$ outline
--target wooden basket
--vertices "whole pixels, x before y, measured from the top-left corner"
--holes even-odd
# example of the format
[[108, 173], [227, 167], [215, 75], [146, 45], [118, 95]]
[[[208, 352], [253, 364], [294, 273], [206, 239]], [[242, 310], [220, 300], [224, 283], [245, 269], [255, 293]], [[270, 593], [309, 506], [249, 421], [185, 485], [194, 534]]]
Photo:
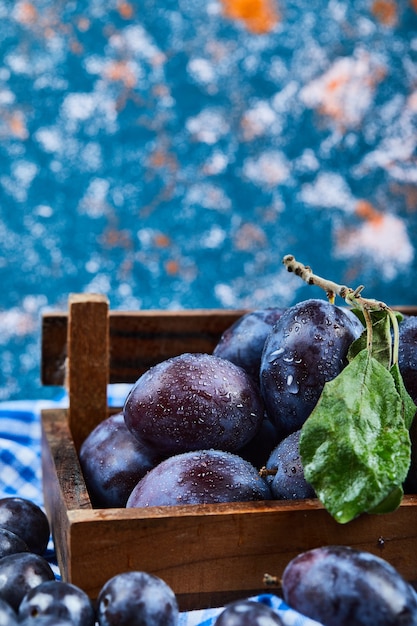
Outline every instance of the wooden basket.
[[[70, 296], [68, 313], [48, 313], [43, 316], [42, 333], [42, 381], [44, 385], [66, 385], [69, 396], [69, 409], [50, 409], [42, 411], [42, 458], [45, 506], [51, 525], [59, 565], [63, 579], [79, 586], [94, 600], [105, 582], [117, 573], [134, 569], [151, 572], [165, 580], [176, 593], [182, 610], [221, 605], [233, 599], [261, 592], [279, 590], [279, 585], [265, 587], [264, 574], [281, 576], [285, 565], [301, 551], [322, 545], [343, 544], [370, 551], [388, 560], [411, 582], [417, 581], [417, 495], [407, 495], [396, 512], [383, 515], [364, 515], [345, 525], [338, 525], [316, 499], [300, 501], [274, 501], [129, 509], [92, 509], [77, 454], [81, 443], [88, 433], [111, 412], [107, 399], [107, 383], [135, 382], [141, 373], [157, 362], [183, 352], [211, 352], [223, 331], [246, 311], [213, 310], [110, 312], [106, 298], [93, 294]], [[415, 307], [401, 307], [404, 312], [417, 314]]]

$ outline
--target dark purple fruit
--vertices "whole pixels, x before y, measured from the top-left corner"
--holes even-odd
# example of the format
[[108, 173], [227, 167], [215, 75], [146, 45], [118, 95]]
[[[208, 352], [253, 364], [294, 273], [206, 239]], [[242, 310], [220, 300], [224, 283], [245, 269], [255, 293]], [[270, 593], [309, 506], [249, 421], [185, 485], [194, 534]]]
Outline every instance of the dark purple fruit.
[[417, 596], [414, 590], [388, 562], [368, 552], [357, 550], [344, 546], [329, 546], [316, 548], [300, 554], [287, 564], [282, 577], [282, 588], [285, 601], [293, 608], [306, 616], [316, 620], [327, 626], [417, 626]]
[[93, 506], [97, 508], [102, 507], [125, 507], [128, 498], [132, 490], [137, 483], [157, 462], [155, 454], [148, 449], [135, 438], [126, 425], [122, 413], [117, 413], [102, 421], [89, 435], [81, 445], [79, 457], [85, 481]]
[[52, 615], [40, 615], [36, 618], [36, 622], [34, 622], [32, 617], [28, 617], [21, 621], [17, 622], [19, 626], [73, 626], [73, 622], [69, 618], [59, 617]]
[[399, 323], [399, 344], [398, 365], [406, 388], [415, 403], [417, 403], [417, 316], [407, 316]]
[[268, 416], [276, 426], [280, 440], [301, 427], [317, 403], [326, 382], [336, 377], [347, 364], [347, 354], [350, 344], [361, 335], [363, 328], [361, 323], [342, 309], [324, 300], [310, 299], [291, 307], [284, 312], [273, 328], [265, 342], [261, 363], [260, 377], [261, 389]]
[[300, 431], [295, 431], [282, 440], [275, 448], [272, 452], [266, 464], [267, 471], [271, 472], [266, 478], [271, 490], [273, 497], [277, 499], [296, 499], [315, 498], [315, 492], [312, 486], [305, 480], [303, 468], [299, 450]]
[[209, 354], [194, 354], [186, 353], [161, 362], [147, 371], [137, 381], [125, 401], [124, 414], [127, 427], [141, 441], [162, 456], [194, 450], [213, 448], [234, 451], [242, 447], [253, 437], [260, 427], [264, 414], [264, 407], [258, 388], [246, 372], [229, 361]]
[[176, 626], [178, 622], [179, 612], [176, 596], [170, 586], [158, 577], [145, 572], [135, 571], [129, 571], [115, 576], [105, 583], [100, 592], [97, 601], [97, 617], [99, 626]]
[[0, 626], [17, 626], [18, 620], [16, 612], [6, 601], [0, 599]]
[[5, 528], [11, 531], [17, 535], [24, 541], [31, 552], [41, 555], [44, 554], [47, 547], [50, 535], [50, 529], [48, 520], [46, 515], [41, 508], [31, 501], [20, 497], [5, 497], [0, 500], [0, 528]]
[[265, 480], [259, 476], [258, 470], [248, 462], [237, 455], [231, 453], [214, 450], [202, 450], [173, 456], [163, 461], [148, 473], [136, 486], [128, 500], [127, 507], [138, 507], [193, 504], [204, 504], [271, 499], [271, 493]]
[[78, 587], [70, 583], [56, 580], [46, 581], [31, 589], [27, 593], [23, 598], [19, 606], [18, 615], [20, 621], [32, 619], [32, 625], [37, 626], [39, 617], [47, 615], [67, 620], [75, 626], [94, 626], [95, 622], [95, 612], [92, 604], [87, 594]]
[[214, 626], [284, 626], [284, 623], [278, 614], [271, 608], [265, 604], [250, 600], [238, 600], [225, 606], [224, 610], [220, 613], [214, 622]]
[[213, 350], [213, 355], [229, 360], [247, 371], [255, 381], [259, 384], [259, 374], [262, 352], [265, 341], [274, 324], [281, 316], [285, 309], [280, 307], [255, 310], [242, 316], [223, 333], [218, 343]]
[[[398, 364], [405, 387], [414, 402], [417, 403], [417, 316], [406, 316], [399, 324], [399, 345]], [[411, 462], [408, 474], [404, 484], [404, 489], [406, 493], [417, 493], [417, 419], [415, 417], [410, 429], [411, 439], [413, 443], [411, 453]]]
[[23, 598], [30, 590], [45, 581], [55, 579], [54, 574], [48, 562], [40, 555], [29, 552], [24, 552], [6, 556], [0, 559], [0, 598], [5, 601], [17, 612], [20, 604]]
[[17, 535], [11, 531], [5, 528], [0, 528], [0, 558], [1, 558], [10, 554], [13, 554], [21, 552], [27, 552], [29, 551], [28, 547], [24, 541]]
[[262, 422], [260, 429], [250, 441], [242, 448], [241, 447], [236, 453], [259, 469], [265, 465], [272, 451], [278, 443], [278, 435], [275, 427], [269, 419], [265, 418]]

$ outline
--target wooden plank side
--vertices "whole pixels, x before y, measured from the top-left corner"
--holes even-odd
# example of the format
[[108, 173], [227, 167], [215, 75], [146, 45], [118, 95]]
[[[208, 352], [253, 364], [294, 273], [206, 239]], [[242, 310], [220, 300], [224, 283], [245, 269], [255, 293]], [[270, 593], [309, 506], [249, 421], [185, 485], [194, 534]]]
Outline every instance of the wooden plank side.
[[266, 590], [263, 583], [265, 573], [281, 577], [284, 568], [291, 558], [305, 550], [323, 545], [342, 544], [369, 551], [388, 560], [410, 581], [417, 580], [417, 564], [414, 557], [417, 546], [417, 509], [415, 498], [412, 506], [403, 505], [396, 513], [382, 516], [364, 516], [346, 525], [337, 524], [324, 508], [312, 501], [298, 504], [271, 502], [243, 505], [191, 507], [188, 513], [181, 506], [179, 514], [161, 515], [160, 509], [143, 517], [139, 508], [135, 517], [120, 510], [103, 512], [99, 510], [80, 515], [76, 511], [70, 512], [71, 581], [84, 589], [94, 599], [105, 580], [119, 572], [135, 569], [149, 571], [161, 577], [170, 584], [180, 599], [188, 603], [181, 608], [202, 608], [202, 593], [210, 601], [218, 595], [228, 593], [246, 595], [254, 590]]
[[68, 511], [75, 510], [80, 511], [91, 508], [91, 503], [89, 498], [68, 424], [66, 411], [62, 409], [48, 409], [41, 412], [41, 435], [43, 490], [45, 508], [52, 531], [57, 559], [61, 574], [65, 578], [70, 577], [71, 563], [68, 541], [70, 534], [70, 527], [68, 517]]
[[68, 317], [67, 313], [60, 313], [46, 313], [42, 315], [41, 336], [41, 380], [43, 385], [56, 386], [64, 386], [65, 382], [65, 374], [67, 354], [67, 335]]
[[59, 565], [64, 579], [79, 585], [95, 600], [102, 585], [112, 576], [122, 571], [141, 569], [152, 572], [166, 580], [177, 593], [183, 609], [199, 608], [261, 590], [264, 573], [280, 577], [287, 562], [300, 552], [317, 546], [341, 543], [369, 551], [381, 556], [393, 564], [404, 577], [413, 582], [417, 580], [417, 496], [405, 496], [399, 510], [387, 515], [364, 515], [346, 525], [337, 524], [318, 500], [292, 501], [269, 501], [192, 506], [160, 507], [141, 509], [92, 509], [69, 428], [66, 410], [49, 410], [42, 411], [44, 489], [46, 506], [53, 530]]
[[45, 451], [45, 461], [46, 465], [43, 470], [44, 492], [44, 497], [49, 500], [51, 486], [59, 485], [59, 500], [67, 511], [90, 509], [92, 508], [69, 425], [66, 409], [44, 409], [41, 413], [42, 439], [42, 455]]
[[[209, 309], [205, 310], [165, 311], [152, 310], [133, 312], [109, 311], [110, 360], [109, 383], [125, 382], [132, 383], [147, 369], [158, 362], [186, 351], [193, 352], [211, 352], [223, 332], [247, 310], [230, 310]], [[64, 313], [44, 313], [42, 320], [41, 375], [43, 385], [64, 386], [67, 352], [67, 335], [68, 315]]]
[[113, 382], [135, 382], [138, 377], [150, 367], [170, 357], [186, 352], [212, 352], [222, 333], [245, 312], [243, 311], [228, 311], [208, 310], [206, 311], [168, 311], [164, 312], [150, 311], [144, 311], [137, 314], [125, 314], [111, 315], [110, 322], [110, 338], [111, 346], [110, 377]]

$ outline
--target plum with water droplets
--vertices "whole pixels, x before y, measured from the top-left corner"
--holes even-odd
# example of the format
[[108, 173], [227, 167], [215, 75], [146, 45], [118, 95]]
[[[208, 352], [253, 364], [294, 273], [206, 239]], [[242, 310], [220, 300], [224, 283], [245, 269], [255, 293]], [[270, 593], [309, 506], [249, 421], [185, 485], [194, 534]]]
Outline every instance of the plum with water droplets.
[[276, 322], [281, 316], [285, 309], [281, 307], [275, 308], [274, 307], [252, 311], [245, 314], [224, 331], [219, 341], [213, 351], [214, 355], [231, 361], [246, 370], [259, 385], [259, 373], [262, 353], [264, 344], [267, 336]]
[[359, 320], [346, 313], [342, 308], [320, 299], [311, 299], [299, 303], [286, 310], [274, 326], [265, 342], [261, 363], [260, 378], [261, 390], [268, 416], [278, 429], [280, 440], [301, 427], [317, 403], [326, 382], [336, 377], [347, 364], [347, 353], [352, 342], [362, 334], [363, 326]]
[[233, 453], [216, 450], [202, 450], [178, 454], [164, 460], [147, 474], [134, 489], [127, 502], [127, 507], [167, 506], [191, 504], [210, 504], [215, 503], [249, 501], [271, 499], [271, 493], [265, 480], [259, 476], [259, 472], [252, 464]]
[[[415, 403], [417, 403], [417, 316], [410, 315], [403, 318], [399, 325], [399, 341], [398, 364], [403, 380], [406, 389]], [[417, 420], [415, 417], [410, 429], [411, 439], [413, 443], [411, 453], [411, 462], [407, 477], [404, 484], [404, 490], [408, 493], [417, 493]]]
[[399, 343], [398, 364], [403, 380], [405, 387], [415, 403], [417, 403], [417, 316], [406, 316], [399, 324]]
[[265, 417], [258, 432], [255, 435], [248, 443], [237, 451], [237, 454], [254, 465], [259, 469], [265, 465], [272, 451], [278, 443], [278, 435], [275, 427], [269, 419]]
[[277, 499], [297, 499], [314, 498], [316, 494], [312, 486], [305, 480], [303, 467], [299, 450], [300, 429], [284, 438], [275, 448], [272, 452], [266, 464], [267, 475], [266, 480], [270, 486], [273, 497]]
[[122, 412], [110, 416], [97, 425], [84, 441], [80, 448], [79, 458], [87, 488], [94, 507], [124, 507], [131, 491], [137, 483], [159, 460], [153, 452], [136, 438], [127, 427]]
[[259, 430], [264, 414], [264, 408], [259, 389], [244, 370], [227, 360], [205, 353], [184, 353], [153, 366], [138, 379], [128, 395], [123, 409], [126, 425], [132, 433], [162, 456], [167, 456], [193, 450], [213, 448], [234, 451], [246, 444]]

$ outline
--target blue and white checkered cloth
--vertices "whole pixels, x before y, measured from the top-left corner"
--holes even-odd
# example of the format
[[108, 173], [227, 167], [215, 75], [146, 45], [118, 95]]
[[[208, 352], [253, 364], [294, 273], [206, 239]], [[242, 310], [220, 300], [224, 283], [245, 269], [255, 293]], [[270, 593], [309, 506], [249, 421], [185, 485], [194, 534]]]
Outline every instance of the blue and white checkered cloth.
[[[0, 497], [18, 496], [26, 498], [43, 507], [41, 464], [41, 437], [40, 414], [42, 409], [67, 406], [67, 399], [64, 393], [61, 398], [54, 401], [13, 401], [0, 403]], [[280, 598], [271, 594], [266, 594], [252, 598], [268, 605], [279, 614], [285, 626], [321, 626], [315, 621], [307, 618], [292, 609]], [[181, 613], [179, 626], [212, 626], [223, 608], [190, 611]], [[126, 385], [112, 385], [109, 389], [109, 404], [113, 406], [121, 406], [127, 394]], [[53, 543], [51, 538], [46, 556], [52, 567], [58, 579], [59, 571], [56, 563]]]

